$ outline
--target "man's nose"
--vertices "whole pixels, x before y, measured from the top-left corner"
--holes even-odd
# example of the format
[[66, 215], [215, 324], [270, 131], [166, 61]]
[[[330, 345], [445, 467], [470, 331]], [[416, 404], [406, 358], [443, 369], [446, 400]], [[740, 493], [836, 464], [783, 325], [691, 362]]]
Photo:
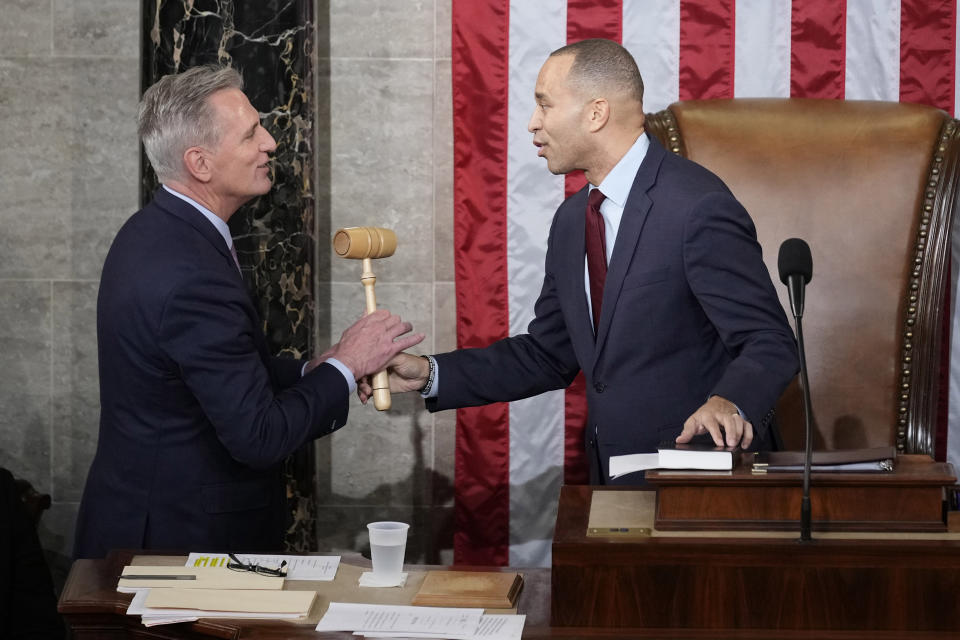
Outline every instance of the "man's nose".
[[264, 128], [263, 131], [264, 139], [261, 143], [260, 147], [262, 151], [269, 153], [273, 152], [277, 148], [276, 142], [272, 135]]
[[537, 109], [535, 109], [531, 115], [527, 128], [530, 133], [534, 133], [541, 128], [540, 120]]

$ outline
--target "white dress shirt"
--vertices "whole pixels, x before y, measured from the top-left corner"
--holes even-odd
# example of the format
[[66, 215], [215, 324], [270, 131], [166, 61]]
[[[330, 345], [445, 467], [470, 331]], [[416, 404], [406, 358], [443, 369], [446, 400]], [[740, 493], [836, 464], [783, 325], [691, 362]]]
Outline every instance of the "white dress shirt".
[[[601, 204], [600, 211], [605, 227], [605, 239], [606, 259], [609, 264], [615, 245], [625, 205], [637, 173], [649, 147], [649, 139], [642, 132], [635, 142], [599, 185], [589, 185], [589, 192], [598, 187], [607, 198]], [[589, 279], [589, 270], [584, 256], [584, 279], [587, 308], [591, 310], [592, 306]], [[588, 314], [592, 325], [593, 321], [592, 314]]]

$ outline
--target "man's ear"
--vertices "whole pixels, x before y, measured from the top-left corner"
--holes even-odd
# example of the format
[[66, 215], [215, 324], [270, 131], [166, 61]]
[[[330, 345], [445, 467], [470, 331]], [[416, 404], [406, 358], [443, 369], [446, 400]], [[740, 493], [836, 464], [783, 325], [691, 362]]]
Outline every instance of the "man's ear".
[[587, 114], [590, 132], [595, 132], [603, 128], [610, 118], [610, 103], [604, 98], [596, 98], [587, 105]]
[[187, 171], [195, 180], [205, 183], [210, 181], [212, 177], [212, 168], [208, 154], [205, 150], [200, 147], [190, 147], [184, 153], [183, 157], [184, 165]]

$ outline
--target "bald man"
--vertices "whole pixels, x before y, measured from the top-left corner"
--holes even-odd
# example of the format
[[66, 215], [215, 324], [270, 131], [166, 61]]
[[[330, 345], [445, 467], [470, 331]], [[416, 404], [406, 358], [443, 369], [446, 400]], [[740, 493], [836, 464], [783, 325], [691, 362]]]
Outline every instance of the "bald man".
[[[697, 164], [668, 152], [644, 130], [643, 83], [634, 59], [622, 46], [609, 40], [595, 39], [568, 45], [552, 53], [540, 70], [535, 90], [536, 106], [528, 126], [539, 155], [555, 175], [583, 169], [589, 184], [561, 204], [554, 217], [548, 242], [543, 285], [528, 332], [499, 341], [487, 347], [425, 357], [401, 354], [393, 361], [391, 386], [398, 391], [421, 390], [431, 411], [519, 399], [568, 386], [581, 369], [585, 374], [589, 417], [585, 440], [593, 485], [609, 481], [609, 456], [654, 451], [662, 441], [688, 442], [698, 436], [720, 445], [768, 448], [774, 403], [797, 370], [795, 342], [763, 261], [752, 220], [719, 178]], [[367, 384], [360, 384], [361, 400], [370, 392]], [[638, 478], [627, 475], [621, 482], [632, 483]]]

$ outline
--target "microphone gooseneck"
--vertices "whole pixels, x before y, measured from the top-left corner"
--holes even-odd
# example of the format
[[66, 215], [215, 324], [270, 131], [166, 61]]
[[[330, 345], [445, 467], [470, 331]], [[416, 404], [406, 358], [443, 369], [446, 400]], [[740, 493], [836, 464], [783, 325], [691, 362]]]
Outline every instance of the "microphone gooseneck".
[[811, 532], [810, 482], [812, 455], [812, 413], [802, 328], [805, 286], [812, 279], [812, 259], [809, 247], [806, 242], [798, 238], [791, 238], [782, 243], [778, 257], [778, 270], [781, 281], [787, 285], [791, 309], [795, 319], [800, 367], [801, 385], [803, 393], [805, 420], [805, 459], [803, 473], [803, 486], [802, 490], [800, 540], [804, 542], [812, 541]]

